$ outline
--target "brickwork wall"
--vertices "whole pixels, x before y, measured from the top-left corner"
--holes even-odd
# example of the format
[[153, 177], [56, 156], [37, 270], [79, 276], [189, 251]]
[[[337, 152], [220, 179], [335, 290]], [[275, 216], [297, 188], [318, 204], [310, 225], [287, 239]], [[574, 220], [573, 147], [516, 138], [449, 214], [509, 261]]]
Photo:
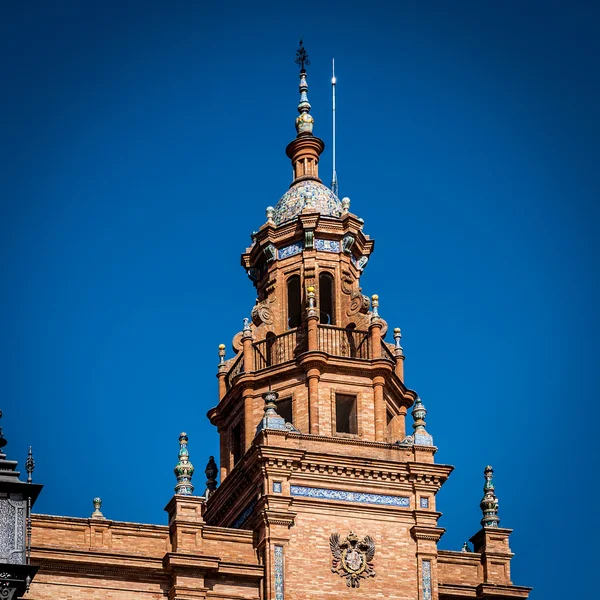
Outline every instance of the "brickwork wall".
[[331, 572], [332, 556], [329, 544], [330, 535], [336, 531], [343, 540], [352, 530], [361, 538], [368, 534], [375, 540], [376, 550], [374, 561], [376, 577], [361, 580], [360, 588], [351, 590], [352, 596], [358, 598], [377, 598], [410, 600], [418, 598], [416, 559], [416, 545], [409, 532], [412, 523], [406, 518], [402, 518], [397, 511], [358, 508], [346, 511], [341, 507], [299, 505], [294, 502], [294, 510], [298, 512], [295, 526], [291, 531], [289, 544], [285, 548], [285, 578], [286, 600], [320, 600], [339, 597], [350, 593], [345, 579]]
[[27, 600], [164, 600], [168, 595], [168, 585], [166, 581], [162, 584], [158, 582], [147, 583], [136, 581], [126, 580], [119, 578], [91, 577], [83, 573], [76, 575], [63, 575], [53, 572], [47, 573], [42, 569], [34, 579], [29, 594], [26, 596]]

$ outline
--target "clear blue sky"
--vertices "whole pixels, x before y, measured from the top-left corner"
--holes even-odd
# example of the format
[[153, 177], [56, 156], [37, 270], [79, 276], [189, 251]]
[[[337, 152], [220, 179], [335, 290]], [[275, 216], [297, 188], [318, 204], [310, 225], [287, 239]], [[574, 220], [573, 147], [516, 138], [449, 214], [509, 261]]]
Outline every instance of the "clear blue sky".
[[[2, 134], [0, 269], [3, 285], [0, 314], [3, 424], [9, 457], [23, 462], [30, 443], [37, 459], [36, 480], [45, 484], [37, 512], [88, 517], [93, 496], [102, 495], [107, 518], [166, 524], [163, 508], [172, 494], [179, 432], [188, 431], [198, 493], [204, 491], [204, 467], [210, 454], [218, 455], [217, 435], [204, 416], [217, 400], [217, 345], [230, 342], [254, 304], [254, 289], [239, 264], [239, 255], [290, 182], [291, 168], [283, 150], [294, 135], [298, 82], [294, 54], [301, 35], [310, 54], [309, 83], [316, 132], [330, 146], [330, 60], [335, 56], [338, 80], [338, 171], [341, 195], [348, 196], [377, 246], [362, 281], [364, 292], [380, 294], [380, 311], [391, 327], [402, 326], [407, 385], [418, 391], [429, 411], [427, 422], [439, 450], [436, 460], [457, 466], [438, 498], [446, 533], [439, 547], [457, 549], [479, 528], [484, 465], [494, 465], [502, 525], [513, 529], [513, 582], [534, 587], [533, 600], [583, 596], [594, 577], [584, 578], [576, 550], [595, 551], [591, 463], [597, 351], [600, 99], [598, 13], [590, 3], [512, 2], [292, 4], [283, 3], [121, 2], [37, 2], [3, 4], [0, 22]], [[327, 148], [320, 166], [328, 183], [332, 156]]]

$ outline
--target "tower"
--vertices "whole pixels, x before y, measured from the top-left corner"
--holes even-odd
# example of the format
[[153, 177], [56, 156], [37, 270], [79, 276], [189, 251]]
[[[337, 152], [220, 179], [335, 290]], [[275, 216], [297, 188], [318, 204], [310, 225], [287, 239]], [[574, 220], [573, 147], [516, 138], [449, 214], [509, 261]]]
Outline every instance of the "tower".
[[[194, 471], [186, 433], [180, 433], [175, 491], [166, 506], [168, 525], [115, 521], [101, 512], [101, 497], [93, 498], [94, 511], [89, 518], [33, 515], [29, 523], [32, 561], [41, 565], [30, 590], [36, 600], [109, 598], [113, 600], [149, 599], [188, 600], [323, 600], [345, 594], [359, 598], [438, 600], [527, 598], [531, 589], [513, 585], [510, 579], [510, 529], [501, 528], [492, 468], [486, 466], [481, 527], [459, 551], [441, 550], [436, 495], [453, 468], [434, 461], [437, 449], [424, 421], [428, 411], [417, 394], [405, 385], [400, 328], [390, 333], [380, 311], [378, 295], [364, 296], [359, 283], [375, 244], [363, 231], [363, 220], [351, 213], [349, 199], [341, 200], [319, 180], [318, 164], [325, 144], [313, 134], [306, 73], [307, 57], [302, 45], [296, 57], [300, 68], [300, 97], [295, 138], [285, 149], [293, 167], [292, 185], [275, 206], [267, 208], [265, 223], [252, 236], [252, 245], [242, 254], [242, 264], [257, 291], [257, 301], [232, 343], [235, 355], [226, 360], [226, 346], [219, 345], [218, 404], [207, 413], [220, 435], [219, 466], [211, 455], [205, 468], [206, 486], [202, 496], [192, 482]], [[9, 471], [0, 494], [0, 504], [13, 504], [37, 493], [31, 483], [21, 485]], [[25, 527], [6, 529], [9, 542]], [[412, 419], [412, 431], [405, 430], [408, 410]], [[8, 471], [15, 470], [12, 461], [4, 461]]]
[[[359, 280], [374, 248], [374, 241], [363, 232], [363, 220], [351, 212], [349, 199], [341, 200], [321, 182], [317, 168], [325, 143], [313, 134], [314, 123], [308, 100], [306, 53], [301, 45], [296, 59], [301, 69], [296, 137], [285, 149], [294, 170], [290, 188], [274, 207], [267, 208], [266, 221], [252, 237], [252, 244], [242, 256], [242, 264], [257, 290], [257, 300], [241, 332], [233, 338], [234, 357], [225, 361], [224, 345], [220, 347], [219, 402], [208, 414], [220, 435], [220, 487], [208, 497], [204, 517], [208, 525], [254, 530], [256, 550], [265, 570], [263, 597], [267, 599], [331, 599], [351, 586], [359, 596], [438, 598], [437, 569], [437, 544], [444, 531], [437, 523], [436, 495], [453, 468], [435, 463], [433, 437], [425, 430], [425, 408], [415, 392], [405, 386], [399, 328], [393, 331], [394, 344], [385, 341], [389, 326], [379, 313], [379, 297], [363, 295]], [[411, 436], [405, 430], [405, 418], [411, 406], [414, 423]]]

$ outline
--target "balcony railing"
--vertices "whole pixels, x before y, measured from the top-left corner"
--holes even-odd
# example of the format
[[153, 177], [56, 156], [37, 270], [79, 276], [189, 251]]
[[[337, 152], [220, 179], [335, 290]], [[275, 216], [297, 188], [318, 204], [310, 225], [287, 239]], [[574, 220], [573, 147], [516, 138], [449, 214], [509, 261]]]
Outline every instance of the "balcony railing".
[[[298, 356], [308, 350], [307, 343], [307, 332], [305, 328], [297, 328], [276, 336], [272, 335], [252, 345], [253, 371], [259, 371], [263, 369], [293, 361]], [[319, 324], [317, 330], [318, 350], [336, 357], [344, 357], [365, 360], [372, 360], [373, 354], [372, 339], [368, 331]], [[235, 377], [244, 371], [243, 353], [241, 351], [227, 375], [226, 380], [227, 388], [230, 388]], [[381, 358], [392, 362], [396, 360], [394, 354], [382, 339], [381, 344]]]
[[283, 334], [270, 336], [263, 340], [253, 344], [254, 356], [254, 370], [260, 370], [272, 366], [282, 364], [295, 359], [297, 355], [306, 350], [306, 338], [305, 329], [301, 328], [297, 328], [289, 331]]
[[362, 359], [369, 359], [372, 357], [371, 348], [371, 339], [368, 331], [364, 331], [347, 328], [343, 328], [327, 325], [318, 325], [318, 344], [319, 350], [333, 356], [357, 358]]
[[243, 353], [240, 353], [229, 371], [226, 376], [226, 380], [227, 388], [231, 387], [233, 380], [238, 374], [244, 372], [244, 368]]

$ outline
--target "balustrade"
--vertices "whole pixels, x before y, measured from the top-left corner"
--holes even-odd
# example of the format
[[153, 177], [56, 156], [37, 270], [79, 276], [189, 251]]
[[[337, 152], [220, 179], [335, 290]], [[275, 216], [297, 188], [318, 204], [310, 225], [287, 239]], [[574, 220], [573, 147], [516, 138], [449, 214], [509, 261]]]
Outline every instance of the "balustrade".
[[[305, 328], [297, 328], [279, 335], [269, 335], [266, 339], [253, 343], [253, 370], [257, 371], [292, 361], [300, 354], [307, 351], [307, 337]], [[372, 340], [369, 332], [352, 328], [345, 328], [319, 324], [318, 329], [318, 350], [333, 356], [368, 360], [372, 359]], [[227, 387], [230, 388], [235, 377], [244, 371], [243, 355], [241, 352], [226, 376]], [[394, 354], [385, 343], [381, 341], [383, 359], [395, 362]]]

